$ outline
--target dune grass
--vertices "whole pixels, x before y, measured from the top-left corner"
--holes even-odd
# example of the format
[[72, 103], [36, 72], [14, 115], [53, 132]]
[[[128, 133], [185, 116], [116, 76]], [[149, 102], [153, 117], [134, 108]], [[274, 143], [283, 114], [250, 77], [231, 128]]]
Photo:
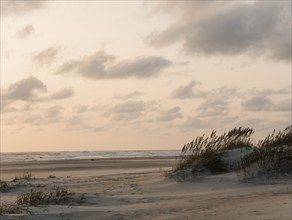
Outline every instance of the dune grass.
[[[268, 135], [265, 139], [261, 140], [256, 144], [252, 143], [250, 137], [254, 132], [252, 128], [235, 128], [228, 132], [227, 132], [220, 136], [214, 131], [207, 137], [203, 135], [184, 145], [176, 165], [170, 173], [172, 175], [187, 170], [194, 174], [206, 173], [211, 174], [216, 174], [236, 170], [243, 170], [245, 175], [248, 176], [250, 168], [256, 166], [262, 174], [266, 172], [283, 173], [287, 173], [291, 174], [292, 170], [292, 126], [290, 125], [283, 130], [278, 132], [274, 131], [273, 133]], [[226, 153], [237, 149], [249, 149], [250, 153], [242, 157], [234, 168], [230, 168], [224, 159]]]
[[26, 210], [25, 208], [14, 203], [11, 203], [7, 204], [0, 204], [0, 217], [1, 215], [12, 214], [19, 214], [25, 212], [27, 212], [27, 208]]
[[203, 135], [198, 137], [192, 141], [184, 145], [183, 147], [177, 163], [173, 170], [173, 173], [182, 169], [191, 168], [192, 173], [203, 172], [220, 173], [228, 171], [228, 167], [221, 158], [224, 157], [224, 151], [229, 150], [241, 148], [249, 148], [253, 147], [253, 146], [250, 140], [250, 136], [254, 131], [250, 128], [246, 128], [238, 127], [240, 128], [235, 128], [228, 132], [222, 135], [218, 136], [216, 131], [211, 132], [210, 136], [206, 137]]
[[0, 192], [5, 192], [11, 189], [12, 188], [13, 188], [8, 182], [0, 180]]
[[73, 195], [74, 193], [68, 191], [67, 189], [59, 187], [55, 187], [57, 188], [47, 191], [41, 190], [37, 190], [33, 189], [29, 192], [18, 195], [16, 203], [21, 206], [33, 206], [37, 205], [54, 203], [55, 204], [60, 204], [64, 202], [68, 201], [70, 195]]
[[[6, 203], [0, 204], [0, 215], [12, 214], [27, 213], [31, 213], [29, 209], [32, 206], [58, 204], [65, 204], [71, 198], [69, 197], [73, 195], [76, 193], [70, 192], [65, 188], [60, 187], [56, 187], [56, 188], [49, 190], [39, 190], [33, 189], [28, 192], [19, 194], [15, 203]], [[85, 198], [84, 194], [83, 197], [80, 197], [80, 201], [85, 199]]]
[[277, 175], [278, 174], [292, 174], [292, 124], [281, 131], [277, 132], [274, 130], [272, 134], [267, 135], [265, 139], [259, 141], [256, 148], [249, 154], [243, 157], [239, 165], [239, 169], [243, 170], [246, 176], [254, 175], [249, 171], [256, 165], [258, 170], [258, 174], [266, 174], [268, 173]]

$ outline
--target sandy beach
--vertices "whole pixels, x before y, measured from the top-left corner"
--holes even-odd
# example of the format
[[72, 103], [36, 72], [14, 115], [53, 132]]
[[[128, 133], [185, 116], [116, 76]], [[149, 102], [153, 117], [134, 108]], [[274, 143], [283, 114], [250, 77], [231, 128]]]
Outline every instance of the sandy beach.
[[[1, 180], [10, 181], [15, 177], [27, 172], [33, 173], [34, 178], [27, 180], [17, 180], [19, 184], [7, 191], [0, 194], [1, 203], [12, 202], [16, 200], [18, 194], [29, 191], [34, 188], [38, 190], [48, 190], [54, 187], [63, 187], [74, 193], [66, 203], [58, 204], [50, 204], [28, 207], [32, 214], [22, 214], [2, 215], [0, 219], [41, 219], [45, 220], [52, 219], [80, 219], [88, 220], [101, 219], [141, 219], [145, 220], [154, 219], [162, 220], [193, 219], [257, 219], [286, 220], [291, 219], [291, 193], [292, 187], [290, 178], [285, 178], [268, 180], [262, 179], [243, 181], [241, 176], [234, 172], [224, 174], [199, 177], [186, 181], [180, 181], [166, 177], [165, 172], [175, 164], [175, 158], [149, 158], [129, 159], [119, 159], [71, 160], [29, 162], [9, 162], [1, 164]], [[50, 174], [56, 178], [48, 178]]]

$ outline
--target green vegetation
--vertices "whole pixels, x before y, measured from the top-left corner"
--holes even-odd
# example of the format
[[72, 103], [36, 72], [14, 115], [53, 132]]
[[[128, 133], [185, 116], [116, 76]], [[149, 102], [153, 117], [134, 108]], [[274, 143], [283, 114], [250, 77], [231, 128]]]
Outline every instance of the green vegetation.
[[[292, 125], [277, 133], [275, 131], [264, 139], [260, 141], [256, 145], [251, 142], [250, 138], [254, 131], [250, 128], [235, 128], [228, 132], [220, 136], [216, 135], [216, 131], [212, 131], [209, 137], [201, 136], [183, 146], [180, 156], [176, 165], [171, 172], [170, 175], [175, 175], [187, 172], [193, 175], [200, 174], [216, 174], [236, 170], [243, 170], [246, 176], [248, 175], [250, 168], [257, 167], [259, 173], [270, 173], [291, 174], [292, 166]], [[240, 156], [236, 162], [238, 164], [229, 164], [225, 157], [233, 151], [237, 151]]]

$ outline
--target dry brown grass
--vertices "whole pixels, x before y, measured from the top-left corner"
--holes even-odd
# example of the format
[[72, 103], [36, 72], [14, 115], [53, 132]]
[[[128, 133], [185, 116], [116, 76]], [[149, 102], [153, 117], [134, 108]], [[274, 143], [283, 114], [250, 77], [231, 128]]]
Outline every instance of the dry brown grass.
[[249, 154], [242, 158], [238, 168], [243, 170], [246, 176], [250, 176], [249, 169], [256, 165], [259, 168], [258, 173], [261, 174], [292, 174], [292, 124], [281, 131], [277, 132], [274, 130], [272, 134], [267, 135], [265, 139], [259, 141], [256, 148]]
[[219, 136], [217, 135], [216, 131], [212, 131], [209, 137], [205, 137], [205, 135], [200, 136], [195, 139], [189, 143], [185, 144], [182, 149], [180, 157], [178, 158], [178, 162], [176, 166], [173, 170], [173, 173], [185, 169], [191, 168], [193, 173], [204, 171], [202, 172], [220, 173], [228, 171], [226, 164], [225, 165], [222, 159], [224, 155], [224, 151], [239, 148], [249, 148], [253, 147], [249, 137], [254, 133], [253, 129], [249, 128], [245, 128], [239, 127], [240, 128], [235, 128], [230, 131]]
[[203, 173], [219, 173], [231, 171], [230, 166], [227, 166], [224, 160], [225, 154], [230, 150], [240, 148], [250, 149], [250, 153], [242, 157], [237, 165], [233, 170], [243, 170], [246, 177], [250, 175], [250, 170], [257, 170], [257, 174], [287, 174], [292, 175], [292, 125], [288, 126], [282, 131], [277, 132], [275, 131], [264, 139], [255, 144], [251, 143], [250, 136], [255, 132], [250, 128], [235, 128], [228, 132], [220, 136], [214, 131], [207, 137], [204, 135], [198, 137], [189, 143], [185, 144], [182, 149], [181, 154], [176, 165], [170, 173], [172, 175], [184, 171], [190, 171], [194, 174]]

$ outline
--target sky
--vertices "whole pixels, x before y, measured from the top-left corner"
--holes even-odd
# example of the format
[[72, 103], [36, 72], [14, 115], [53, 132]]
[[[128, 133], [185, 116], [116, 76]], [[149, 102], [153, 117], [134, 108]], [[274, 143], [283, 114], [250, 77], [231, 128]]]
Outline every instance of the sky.
[[64, 151], [148, 150], [179, 149], [198, 135], [208, 134], [214, 129], [220, 134], [235, 127], [250, 127], [256, 130], [252, 138], [255, 142], [274, 130], [281, 130], [291, 124], [291, 1], [148, 1], [1, 1], [1, 152]]

